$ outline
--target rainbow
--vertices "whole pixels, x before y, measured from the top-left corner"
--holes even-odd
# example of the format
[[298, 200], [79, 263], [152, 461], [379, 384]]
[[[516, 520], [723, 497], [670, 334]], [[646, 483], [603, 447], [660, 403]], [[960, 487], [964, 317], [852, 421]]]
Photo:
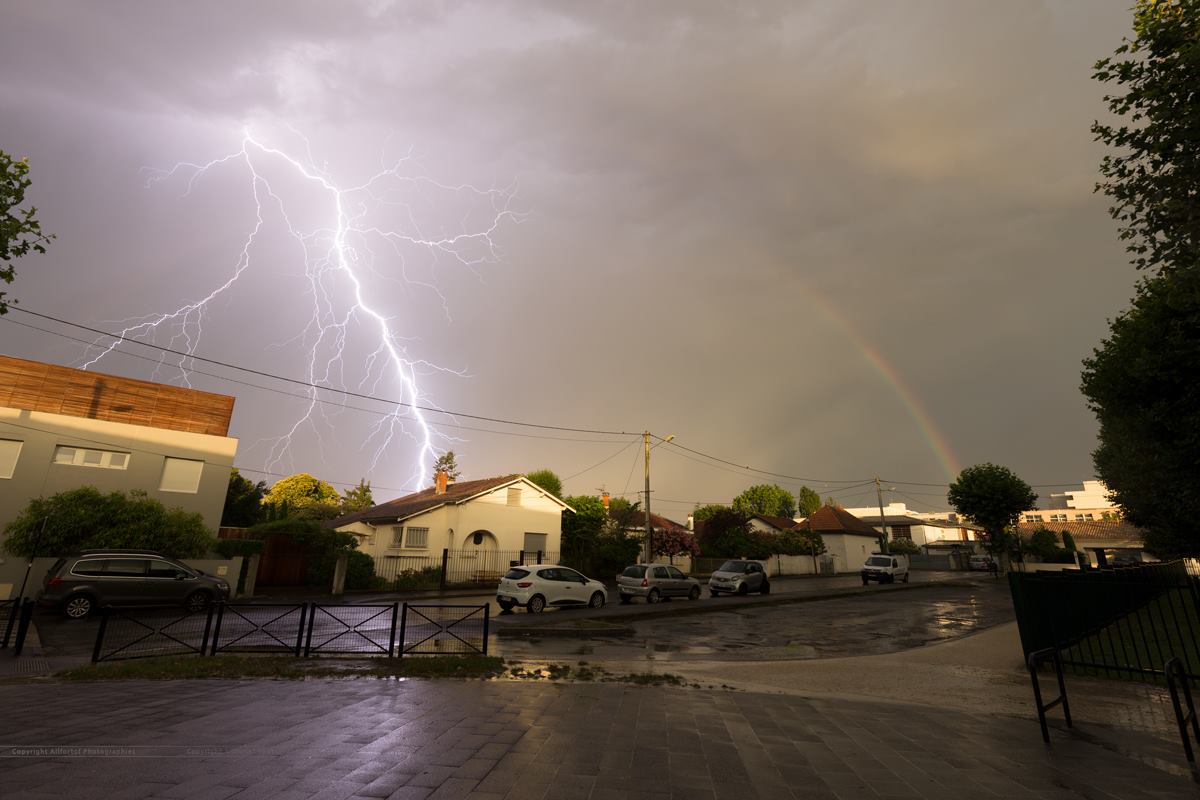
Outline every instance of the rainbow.
[[888, 363], [877, 349], [839, 308], [817, 292], [808, 287], [801, 292], [820, 312], [841, 329], [865, 360], [888, 385], [916, 424], [923, 437], [945, 472], [948, 481], [954, 480], [960, 472], [959, 462], [946, 438], [899, 373]]

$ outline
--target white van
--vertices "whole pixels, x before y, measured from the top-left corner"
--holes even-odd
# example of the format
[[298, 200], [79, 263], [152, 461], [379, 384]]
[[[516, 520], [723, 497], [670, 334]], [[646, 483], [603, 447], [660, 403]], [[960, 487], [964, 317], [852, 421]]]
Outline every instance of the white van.
[[909, 560], [907, 555], [897, 554], [888, 554], [876, 552], [870, 555], [862, 567], [860, 573], [863, 585], [867, 585], [872, 580], [882, 583], [894, 583], [898, 580], [903, 583], [909, 583]]

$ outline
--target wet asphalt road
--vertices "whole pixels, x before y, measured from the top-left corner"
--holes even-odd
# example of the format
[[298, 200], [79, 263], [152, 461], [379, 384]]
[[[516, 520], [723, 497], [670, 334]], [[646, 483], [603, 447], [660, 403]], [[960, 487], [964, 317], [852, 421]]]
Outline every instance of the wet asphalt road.
[[970, 586], [933, 586], [923, 589], [812, 602], [738, 608], [722, 611], [622, 622], [635, 630], [631, 637], [594, 636], [586, 639], [531, 636], [527, 638], [500, 637], [492, 642], [496, 653], [509, 658], [585, 659], [591, 661], [636, 661], [818, 659], [897, 652], [958, 637], [1015, 619], [1006, 583], [979, 581]]

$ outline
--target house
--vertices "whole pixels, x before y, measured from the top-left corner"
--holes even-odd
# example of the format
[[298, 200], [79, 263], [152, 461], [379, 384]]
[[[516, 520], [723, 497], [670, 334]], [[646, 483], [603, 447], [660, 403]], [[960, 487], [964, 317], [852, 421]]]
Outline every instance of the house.
[[1069, 532], [1079, 550], [1088, 553], [1090, 562], [1093, 566], [1111, 564], [1115, 556], [1131, 557], [1137, 560], [1154, 560], [1143, 553], [1144, 537], [1141, 529], [1123, 520], [1109, 519], [1042, 523], [1019, 522], [1017, 528], [1021, 537], [1026, 540], [1039, 529], [1045, 528], [1055, 533], [1061, 547], [1061, 532]]
[[443, 551], [475, 559], [490, 575], [525, 553], [545, 563], [554, 563], [559, 556], [562, 512], [574, 510], [520, 474], [452, 483], [440, 472], [435, 486], [324, 523], [325, 527], [357, 536], [360, 550], [374, 557], [377, 574], [393, 576], [402, 571], [440, 565]]
[[[215, 531], [219, 524], [238, 441], [228, 436], [234, 397], [0, 355], [0, 531], [35, 498], [92, 485], [103, 492], [141, 490], [168, 507], [201, 514], [206, 525]], [[0, 582], [10, 581], [12, 569], [22, 572], [25, 566], [7, 558], [0, 566]]]
[[792, 519], [766, 515], [752, 515], [747, 522], [752, 531], [777, 535], [786, 531], [804, 527]]
[[1054, 526], [1069, 522], [1083, 522], [1105, 520], [1119, 520], [1122, 515], [1119, 507], [1111, 501], [1108, 488], [1103, 482], [1094, 480], [1082, 481], [1082, 490], [1074, 490], [1058, 493], [1052, 493], [1044, 509], [1032, 509], [1021, 513], [1021, 522], [1035, 525], [1034, 529], [1041, 524]]
[[821, 534], [828, 555], [833, 558], [836, 572], [853, 572], [859, 569], [871, 553], [879, 550], [881, 534], [869, 524], [843, 509], [830, 506], [823, 506], [806, 519], [799, 521], [797, 528], [813, 530]]
[[893, 502], [884, 507], [882, 523], [878, 507], [849, 508], [845, 510], [881, 531], [885, 526], [890, 539], [907, 538], [919, 546], [944, 550], [959, 547], [971, 547], [968, 543], [980, 540], [982, 530], [979, 526], [962, 521], [955, 513], [922, 513], [910, 511], [903, 502]]

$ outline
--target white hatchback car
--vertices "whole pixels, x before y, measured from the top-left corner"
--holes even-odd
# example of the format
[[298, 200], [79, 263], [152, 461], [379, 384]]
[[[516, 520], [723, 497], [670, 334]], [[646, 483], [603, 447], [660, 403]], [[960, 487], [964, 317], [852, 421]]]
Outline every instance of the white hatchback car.
[[593, 580], [570, 568], [556, 565], [524, 565], [511, 567], [501, 580], [497, 590], [497, 602], [503, 611], [510, 611], [515, 606], [524, 606], [529, 613], [540, 613], [547, 605], [562, 606], [586, 606], [594, 608], [602, 608], [607, 600], [607, 589], [601, 582]]

